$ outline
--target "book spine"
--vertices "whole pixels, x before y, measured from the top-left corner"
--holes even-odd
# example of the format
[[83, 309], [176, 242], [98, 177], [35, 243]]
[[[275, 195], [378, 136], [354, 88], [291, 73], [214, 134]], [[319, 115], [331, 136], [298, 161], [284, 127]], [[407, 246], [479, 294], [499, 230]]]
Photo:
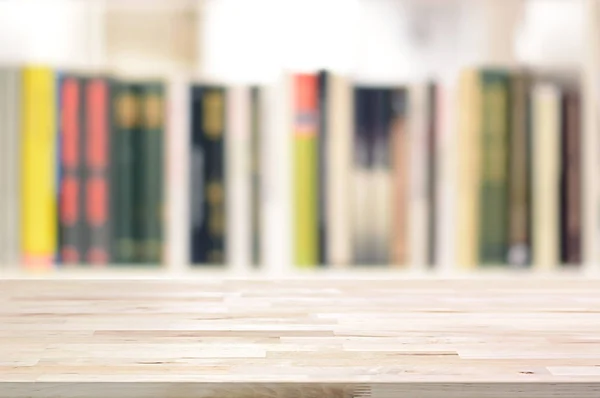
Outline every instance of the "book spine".
[[581, 243], [582, 224], [581, 209], [581, 142], [581, 130], [579, 117], [581, 109], [579, 95], [575, 92], [567, 92], [563, 97], [562, 150], [562, 178], [560, 191], [562, 195], [561, 224], [562, 262], [568, 265], [578, 265], [582, 262]]
[[191, 141], [190, 166], [190, 204], [190, 258], [189, 260], [191, 264], [198, 264], [206, 262], [207, 254], [209, 250], [209, 244], [204, 235], [203, 226], [206, 215], [204, 211], [204, 174], [205, 162], [203, 150], [203, 142], [202, 125], [203, 109], [202, 105], [203, 91], [202, 87], [191, 87], [190, 99]]
[[560, 90], [554, 85], [547, 83], [539, 83], [535, 87], [532, 95], [533, 121], [533, 195], [532, 199], [533, 233], [533, 263], [536, 268], [548, 270], [554, 268], [560, 259], [559, 212], [559, 177], [560, 157], [559, 153], [560, 131]]
[[508, 202], [508, 122], [509, 118], [508, 101], [508, 75], [502, 72], [484, 71], [482, 75], [483, 105], [483, 122], [481, 132], [481, 151], [482, 157], [481, 168], [480, 199], [481, 203], [479, 217], [481, 236], [479, 248], [479, 263], [484, 265], [505, 263], [508, 249]]
[[426, 265], [433, 267], [436, 262], [436, 249], [437, 245], [436, 232], [436, 227], [438, 222], [436, 201], [437, 197], [437, 164], [438, 158], [437, 149], [438, 145], [437, 104], [438, 106], [437, 98], [438, 86], [435, 84], [429, 84], [427, 88], [427, 183], [427, 208], [428, 218], [427, 233], [428, 237], [427, 242], [427, 256]]
[[408, 221], [409, 189], [409, 142], [407, 120], [407, 108], [408, 96], [406, 90], [399, 89], [394, 92], [393, 104], [394, 108], [394, 117], [391, 129], [391, 144], [393, 168], [393, 187], [392, 192], [393, 210], [391, 256], [391, 264], [394, 266], [408, 266]]
[[20, 183], [19, 175], [20, 167], [19, 144], [20, 146], [19, 132], [20, 126], [19, 122], [20, 106], [20, 92], [21, 72], [15, 68], [5, 68], [3, 72], [3, 79], [1, 95], [2, 99], [1, 121], [2, 125], [0, 133], [3, 137], [2, 143], [3, 161], [3, 188], [4, 214], [2, 226], [4, 232], [3, 243], [3, 264], [12, 267], [18, 266], [20, 259], [20, 228], [19, 217], [21, 197], [19, 193]]
[[[7, 155], [9, 138], [8, 115], [8, 111], [9, 93], [7, 92], [8, 80], [8, 71], [4, 68], [0, 67], [0, 217], [5, 218], [8, 214], [8, 196], [9, 192], [7, 187], [9, 170]], [[0, 270], [3, 270], [7, 262], [6, 253], [7, 244], [6, 239], [8, 232], [8, 227], [0, 222]]]
[[191, 203], [193, 220], [191, 250], [192, 263], [221, 265], [225, 264], [225, 194], [225, 145], [224, 141], [225, 121], [225, 89], [218, 87], [197, 87], [193, 93], [193, 105], [197, 108], [192, 110], [193, 142], [192, 196]]
[[418, 269], [422, 269], [427, 266], [428, 258], [428, 247], [429, 239], [428, 226], [429, 208], [427, 179], [429, 174], [428, 164], [428, 85], [424, 83], [419, 83], [410, 88], [409, 106], [410, 150], [410, 186], [409, 235], [410, 239], [409, 248], [410, 264]]
[[598, 39], [600, 38], [600, 25], [596, 23], [600, 17], [600, 2], [589, 0], [583, 3], [582, 15], [585, 22], [584, 38], [581, 43], [585, 45], [583, 54], [585, 60], [582, 64], [580, 89], [582, 96], [581, 104], [582, 108], [581, 161], [582, 196], [581, 209], [583, 215], [582, 222], [582, 264], [586, 270], [596, 269], [600, 260], [600, 231], [598, 198], [600, 193], [598, 181], [598, 174], [599, 162], [598, 153], [600, 122], [598, 115], [598, 105], [600, 101], [600, 75], [599, 71], [600, 61], [600, 48]]
[[384, 198], [384, 186], [381, 169], [381, 148], [382, 135], [379, 131], [385, 128], [383, 121], [383, 108], [384, 100], [382, 91], [376, 88], [361, 87], [355, 89], [355, 115], [353, 193], [353, 230], [354, 262], [361, 265], [374, 265], [381, 262], [381, 258], [378, 258], [383, 252], [380, 240], [384, 238], [381, 231], [385, 227], [380, 218], [385, 211], [382, 207]]
[[145, 179], [147, 174], [144, 169], [146, 144], [145, 135], [146, 111], [144, 102], [145, 96], [146, 83], [137, 82], [132, 84], [132, 88], [135, 96], [138, 108], [138, 112], [136, 124], [132, 130], [131, 141], [131, 152], [132, 156], [131, 163], [131, 176], [133, 183], [131, 195], [132, 205], [132, 233], [133, 255], [133, 262], [138, 265], [147, 265], [146, 256], [146, 229], [147, 225], [145, 217], [148, 213], [148, 203], [152, 203], [152, 198], [145, 197], [145, 191], [147, 183]]
[[507, 260], [510, 265], [522, 267], [530, 264], [531, 250], [531, 227], [530, 190], [531, 183], [530, 178], [530, 162], [531, 152], [529, 136], [529, 105], [528, 96], [529, 86], [526, 76], [518, 74], [511, 77], [511, 128], [509, 140], [510, 150], [509, 175], [509, 248]]
[[436, 110], [436, 116], [438, 120], [438, 144], [436, 149], [437, 163], [437, 189], [436, 253], [436, 271], [445, 273], [456, 269], [456, 251], [457, 239], [455, 231], [456, 219], [456, 200], [458, 168], [458, 159], [465, 155], [458, 152], [459, 145], [457, 137], [457, 114], [460, 108], [457, 100], [458, 82], [453, 72], [451, 72], [441, 78], [437, 90], [438, 104]]
[[139, 170], [140, 186], [138, 199], [139, 217], [139, 254], [141, 263], [156, 265], [162, 263], [164, 249], [163, 244], [163, 172], [164, 158], [163, 154], [164, 148], [163, 142], [164, 128], [164, 86], [159, 83], [146, 83], [141, 86], [140, 102], [141, 112], [141, 130], [139, 134]]
[[135, 182], [134, 158], [135, 154], [134, 138], [140, 121], [140, 107], [137, 91], [133, 86], [122, 82], [115, 82], [113, 94], [113, 119], [114, 126], [111, 145], [113, 164], [111, 176], [112, 185], [111, 192], [113, 197], [114, 213], [114, 220], [112, 224], [113, 236], [113, 257], [115, 263], [126, 264], [132, 264], [136, 262], [136, 249], [134, 227], [134, 218], [135, 204], [134, 200]]
[[479, 212], [479, 194], [480, 156], [480, 130], [482, 113], [481, 81], [478, 69], [467, 69], [462, 72], [459, 81], [458, 129], [457, 133], [459, 153], [458, 168], [456, 208], [457, 219], [456, 226], [457, 245], [456, 256], [458, 266], [465, 270], [472, 270], [478, 266], [479, 224], [478, 220]]
[[354, 126], [353, 141], [352, 190], [352, 240], [353, 244], [352, 249], [353, 264], [364, 265], [368, 262], [367, 243], [369, 231], [368, 232], [367, 200], [369, 168], [369, 150], [368, 141], [369, 135], [368, 131], [372, 128], [370, 117], [372, 102], [371, 93], [367, 88], [355, 87], [354, 90], [353, 102]]
[[345, 76], [332, 74], [328, 80], [328, 101], [324, 110], [327, 114], [326, 121], [327, 127], [326, 152], [327, 164], [325, 173], [327, 174], [326, 224], [328, 228], [326, 236], [327, 256], [326, 264], [336, 267], [342, 267], [350, 265], [352, 261], [351, 198], [352, 187], [350, 181], [352, 165], [352, 140], [353, 136], [352, 125], [352, 89], [349, 79]]
[[98, 265], [107, 265], [111, 260], [111, 239], [110, 216], [111, 212], [110, 177], [110, 166], [109, 151], [111, 147], [109, 128], [110, 122], [109, 83], [103, 78], [94, 78], [86, 82], [85, 89], [85, 111], [86, 115], [85, 154], [85, 220], [88, 231], [88, 235], [85, 259], [89, 264]]
[[55, 178], [56, 162], [56, 118], [55, 99], [56, 85], [54, 71], [45, 67], [26, 67], [23, 71], [22, 105], [21, 188], [22, 199], [21, 214], [21, 239], [25, 265], [29, 268], [47, 268], [51, 266], [57, 247], [57, 222]]
[[167, 104], [169, 108], [167, 119], [168, 124], [165, 135], [167, 175], [165, 188], [167, 216], [165, 226], [165, 240], [166, 246], [165, 263], [179, 271], [185, 270], [189, 262], [189, 241], [187, 237], [190, 230], [189, 221], [189, 185], [190, 145], [189, 128], [190, 92], [188, 82], [183, 78], [170, 81], [167, 95], [168, 99]]
[[271, 83], [267, 84], [261, 92], [261, 116], [263, 123], [261, 145], [261, 188], [262, 192], [261, 231], [261, 255], [263, 259], [262, 265], [267, 274], [276, 275], [286, 270], [290, 271], [294, 269], [294, 265], [293, 210], [293, 179], [292, 179], [294, 163], [292, 150], [294, 137], [290, 132], [293, 127], [294, 108], [292, 91], [294, 75], [284, 71]]
[[245, 272], [251, 261], [251, 230], [250, 201], [252, 170], [249, 169], [250, 153], [250, 131], [251, 127], [250, 110], [251, 101], [249, 88], [245, 86], [233, 86], [228, 89], [226, 100], [226, 108], [225, 155], [226, 165], [225, 190], [228, 194], [226, 198], [226, 226], [227, 236], [226, 259], [235, 272]]
[[317, 207], [318, 233], [318, 249], [317, 263], [321, 266], [326, 266], [328, 257], [327, 244], [328, 229], [327, 218], [328, 185], [330, 182], [328, 179], [328, 147], [327, 145], [329, 140], [328, 121], [329, 116], [327, 110], [328, 104], [330, 100], [329, 85], [331, 74], [326, 71], [320, 71], [317, 78], [318, 104], [318, 128], [317, 141], [318, 161], [316, 174], [318, 190]]
[[[55, 71], [54, 76], [55, 88], [54, 104], [56, 117], [55, 118], [55, 142], [54, 163], [55, 167], [54, 174], [54, 196], [56, 199], [56, 217], [57, 223], [55, 227], [57, 239], [57, 243], [53, 257], [53, 261], [57, 264], [60, 264], [60, 246], [61, 242], [60, 231], [60, 194], [62, 174], [61, 160], [62, 152], [61, 116], [60, 114], [62, 105], [61, 92], [60, 88], [62, 79], [65, 75], [64, 73]], [[80, 122], [82, 119], [82, 108], [80, 105]]]
[[294, 141], [293, 148], [294, 169], [293, 173], [294, 193], [293, 199], [294, 203], [294, 208], [293, 212], [294, 238], [295, 247], [294, 264], [300, 267], [315, 267], [319, 260], [318, 245], [319, 240], [318, 225], [318, 212], [317, 208], [318, 198], [318, 124], [318, 79], [316, 75], [308, 74], [297, 74], [294, 78], [294, 108], [295, 112], [293, 132]]
[[260, 88], [252, 86], [250, 96], [251, 117], [250, 146], [251, 190], [251, 234], [252, 265], [258, 267], [262, 261], [261, 251], [262, 211], [261, 201], [262, 195], [261, 184], [262, 186], [262, 170], [261, 157], [263, 156], [261, 139], [262, 135], [263, 124], [261, 108], [261, 99]]
[[390, 263], [391, 229], [391, 220], [390, 216], [392, 209], [391, 181], [392, 177], [390, 153], [390, 131], [392, 116], [392, 93], [390, 89], [381, 88], [376, 90], [376, 114], [373, 132], [373, 166], [371, 176], [373, 180], [373, 189], [370, 193], [373, 199], [374, 221], [374, 234], [370, 237], [373, 250], [373, 256], [371, 263], [375, 265], [386, 265]]
[[59, 219], [60, 263], [65, 264], [78, 264], [83, 262], [84, 228], [83, 210], [81, 206], [83, 185], [82, 177], [84, 156], [82, 152], [83, 130], [81, 123], [82, 85], [81, 80], [75, 77], [64, 77], [60, 84], [60, 111], [61, 141], [60, 160]]
[[[5, 219], [8, 215], [9, 211], [8, 206], [8, 195], [10, 194], [8, 185], [10, 169], [9, 170], [8, 149], [11, 131], [9, 129], [9, 111], [8, 106], [10, 99], [8, 89], [8, 76], [9, 70], [0, 66], [0, 218]], [[9, 226], [0, 222], [0, 270], [4, 269], [8, 262], [8, 257], [6, 253], [8, 245], [6, 240], [9, 232]]]

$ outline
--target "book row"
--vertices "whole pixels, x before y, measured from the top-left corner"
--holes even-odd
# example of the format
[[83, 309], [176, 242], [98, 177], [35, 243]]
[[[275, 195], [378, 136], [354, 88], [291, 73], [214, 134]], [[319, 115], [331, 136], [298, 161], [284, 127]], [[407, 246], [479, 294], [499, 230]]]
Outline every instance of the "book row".
[[429, 267], [456, 266], [470, 268], [488, 265], [549, 266], [582, 262], [581, 107], [577, 85], [534, 76], [522, 71], [468, 69], [454, 82], [425, 82], [408, 86], [366, 85], [327, 71], [288, 74], [269, 84], [248, 87], [180, 80], [138, 80], [93, 74], [75, 73], [34, 66], [0, 69], [0, 225], [0, 262], [41, 268], [59, 265], [232, 265], [238, 267], [274, 267], [283, 263], [303, 268], [354, 266]]

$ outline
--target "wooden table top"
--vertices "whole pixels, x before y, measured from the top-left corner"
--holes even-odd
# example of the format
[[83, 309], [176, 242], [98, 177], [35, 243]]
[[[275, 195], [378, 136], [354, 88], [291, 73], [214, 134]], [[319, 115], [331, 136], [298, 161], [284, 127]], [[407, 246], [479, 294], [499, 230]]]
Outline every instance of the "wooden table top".
[[[493, 390], [494, 383], [511, 383], [521, 392], [523, 384], [576, 383], [586, 391], [599, 386], [593, 396], [600, 397], [600, 280], [561, 279], [383, 280], [322, 279], [300, 280], [0, 280], [0, 396], [34, 395], [22, 389], [28, 385], [82, 383], [139, 383], [155, 389], [162, 383], [174, 383], [180, 387], [202, 382], [212, 386], [286, 383], [287, 388], [313, 384], [329, 391], [314, 396], [352, 396], [344, 386], [394, 383], [398, 386], [419, 385], [426, 389], [429, 383], [484, 385]], [[542, 386], [531, 390], [542, 395]], [[256, 396], [235, 394], [219, 396]], [[549, 392], [560, 391], [555, 385]]]

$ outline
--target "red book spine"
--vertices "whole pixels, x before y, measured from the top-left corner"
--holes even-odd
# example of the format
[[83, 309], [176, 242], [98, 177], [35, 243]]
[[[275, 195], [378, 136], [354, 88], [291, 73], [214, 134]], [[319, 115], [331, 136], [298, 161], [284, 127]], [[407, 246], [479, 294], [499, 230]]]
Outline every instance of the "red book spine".
[[80, 83], [78, 79], [69, 77], [64, 79], [61, 86], [61, 108], [60, 112], [61, 122], [61, 146], [60, 157], [61, 175], [59, 197], [59, 215], [60, 261], [64, 264], [76, 264], [82, 261], [81, 252], [83, 242], [83, 237], [81, 229], [81, 211], [80, 207], [81, 181], [80, 165], [81, 161], [80, 144], [81, 139], [80, 118]]
[[105, 264], [110, 261], [110, 232], [108, 220], [110, 203], [109, 186], [109, 139], [108, 112], [108, 85], [106, 81], [98, 77], [89, 81], [86, 86], [85, 98], [86, 110], [86, 156], [85, 169], [86, 179], [85, 188], [86, 192], [85, 213], [86, 224], [89, 232], [89, 245], [86, 252], [86, 262], [96, 265]]

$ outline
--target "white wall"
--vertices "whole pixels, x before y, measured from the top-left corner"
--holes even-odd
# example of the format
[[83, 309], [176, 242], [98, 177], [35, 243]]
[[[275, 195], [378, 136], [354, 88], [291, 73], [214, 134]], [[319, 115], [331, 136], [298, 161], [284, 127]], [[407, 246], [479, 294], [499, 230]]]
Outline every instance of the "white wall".
[[486, 59], [498, 60], [488, 53], [491, 41], [503, 51], [499, 56], [506, 58], [506, 43], [498, 39], [509, 26], [505, 17], [494, 24], [488, 23], [483, 16], [491, 6], [501, 4], [516, 4], [522, 0], [415, 0], [206, 0], [204, 33], [202, 48], [205, 57], [204, 74], [219, 79], [252, 80], [266, 80], [281, 68], [305, 70], [323, 68], [353, 73], [359, 80], [373, 82], [400, 82], [438, 74], [449, 67], [456, 68], [465, 63], [484, 63]]
[[94, 49], [91, 45], [94, 25], [90, 24], [89, 5], [87, 1], [69, 0], [6, 0], [0, 2], [0, 62], [28, 62], [49, 63], [55, 65], [68, 65], [81, 66], [91, 64], [94, 60]]
[[357, 79], [364, 82], [383, 83], [409, 81], [419, 68], [416, 49], [409, 35], [410, 8], [407, 2], [390, 0], [382, 0], [368, 1], [362, 0], [359, 4], [359, 15], [356, 36], [357, 40], [356, 47], [356, 54], [351, 67]]
[[287, 68], [304, 70], [325, 67], [344, 70], [348, 68], [354, 55], [352, 45], [354, 41], [350, 37], [354, 34], [358, 8], [358, 0], [306, 0], [302, 1], [286, 0], [206, 0], [204, 6], [204, 27], [201, 45], [204, 56], [203, 75], [216, 79], [224, 79], [240, 81], [262, 81], [272, 79], [280, 69]]
[[[360, 79], [378, 81], [399, 81], [434, 74], [468, 63], [502, 62], [510, 59], [513, 46], [515, 61], [535, 66], [553, 65], [564, 69], [579, 66], [583, 50], [583, 0], [205, 0], [200, 24], [188, 23], [186, 34], [164, 26], [156, 31], [172, 32], [174, 36], [149, 34], [146, 47], [125, 40], [120, 45], [118, 37], [122, 22], [107, 35], [102, 15], [104, 2], [123, 11], [145, 8], [162, 11], [177, 9], [176, 14], [200, 0], [0, 0], [0, 62], [41, 62], [70, 66], [152, 64], [175, 69], [189, 67], [211, 78], [244, 81], [269, 80], [280, 68], [301, 69], [327, 68], [354, 73]], [[518, 39], [513, 42], [502, 30], [512, 17], [525, 22], [518, 30]], [[498, 12], [500, 5], [525, 1], [523, 12]], [[186, 48], [171, 49], [169, 43], [177, 36], [187, 36], [178, 43]], [[148, 27], [155, 26], [149, 17]]]
[[527, 65], [555, 69], [575, 69], [579, 67], [583, 59], [584, 39], [584, 9], [582, 0], [529, 0], [525, 8], [525, 23], [522, 29], [522, 33], [516, 49], [519, 60]]

